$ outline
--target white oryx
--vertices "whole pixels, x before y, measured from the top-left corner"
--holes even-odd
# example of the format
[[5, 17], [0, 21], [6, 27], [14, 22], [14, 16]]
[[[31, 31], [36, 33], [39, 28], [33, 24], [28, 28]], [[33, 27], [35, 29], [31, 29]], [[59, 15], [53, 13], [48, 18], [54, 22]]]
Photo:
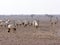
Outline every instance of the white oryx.
[[58, 18], [56, 17], [52, 17], [51, 21], [53, 24], [57, 24], [58, 20]]
[[8, 25], [10, 21], [11, 20], [8, 20], [4, 22], [4, 26], [7, 27], [8, 27]]
[[20, 20], [18, 20], [15, 22], [17, 26], [21, 26], [22, 25], [22, 21]]
[[4, 21], [2, 20], [0, 20], [0, 26], [3, 27], [4, 23]]
[[37, 28], [39, 25], [37, 20], [33, 20], [32, 25]]
[[26, 20], [25, 19], [22, 23], [23, 26], [24, 24], [24, 27], [28, 25], [30, 23]]
[[16, 30], [16, 26], [13, 24], [9, 24], [8, 27], [8, 31], [9, 33], [12, 28], [15, 32]]
[[11, 21], [9, 20], [5, 21], [5, 23], [7, 24]]

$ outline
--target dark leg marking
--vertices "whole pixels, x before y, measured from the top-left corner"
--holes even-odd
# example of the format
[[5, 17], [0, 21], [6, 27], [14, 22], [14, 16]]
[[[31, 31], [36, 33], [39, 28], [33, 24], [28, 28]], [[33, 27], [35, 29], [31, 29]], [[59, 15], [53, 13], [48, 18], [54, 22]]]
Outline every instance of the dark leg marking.
[[25, 24], [24, 27], [28, 25], [26, 24]]
[[16, 28], [12, 28], [14, 29], [15, 32], [16, 30]]
[[38, 26], [35, 27], [38, 28]]
[[24, 22], [21, 24], [24, 25]]
[[55, 24], [57, 24], [56, 21]]
[[53, 24], [53, 23], [54, 22], [50, 23]]
[[8, 28], [8, 32], [10, 32], [10, 28]]

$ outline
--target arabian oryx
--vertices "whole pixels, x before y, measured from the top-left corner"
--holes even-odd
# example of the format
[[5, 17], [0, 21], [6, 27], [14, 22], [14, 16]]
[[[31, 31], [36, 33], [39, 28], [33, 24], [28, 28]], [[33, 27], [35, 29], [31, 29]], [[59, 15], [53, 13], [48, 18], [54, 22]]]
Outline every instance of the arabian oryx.
[[30, 24], [29, 23], [27, 20], [26, 21], [25, 19], [22, 23], [22, 24], [24, 27]]
[[14, 23], [16, 23], [16, 26], [21, 26], [22, 25], [22, 21], [20, 20], [18, 20]]
[[33, 20], [33, 23], [32, 23], [34, 27], [38, 28], [39, 25], [37, 20]]
[[0, 26], [3, 27], [5, 22], [6, 21], [0, 20]]
[[15, 32], [16, 30], [16, 26], [13, 24], [9, 24], [8, 27], [8, 31], [9, 33], [12, 28]]
[[10, 21], [11, 20], [8, 20], [4, 22], [4, 26], [7, 27]]

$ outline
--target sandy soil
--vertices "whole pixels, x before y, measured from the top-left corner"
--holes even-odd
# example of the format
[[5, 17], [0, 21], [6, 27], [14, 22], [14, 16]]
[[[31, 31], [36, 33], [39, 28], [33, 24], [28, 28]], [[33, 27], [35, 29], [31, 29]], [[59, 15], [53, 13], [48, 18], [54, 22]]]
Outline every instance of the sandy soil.
[[35, 27], [31, 26], [23, 27], [25, 26], [19, 26], [15, 28], [18, 30], [14, 31], [13, 29], [10, 30], [12, 31], [8, 33], [8, 31], [7, 27], [0, 27], [0, 45], [60, 45], [60, 37], [59, 39], [60, 35], [59, 36], [60, 25], [58, 23], [55, 27], [55, 28], [52, 27], [48, 25], [46, 26], [40, 26], [40, 27], [36, 29]]

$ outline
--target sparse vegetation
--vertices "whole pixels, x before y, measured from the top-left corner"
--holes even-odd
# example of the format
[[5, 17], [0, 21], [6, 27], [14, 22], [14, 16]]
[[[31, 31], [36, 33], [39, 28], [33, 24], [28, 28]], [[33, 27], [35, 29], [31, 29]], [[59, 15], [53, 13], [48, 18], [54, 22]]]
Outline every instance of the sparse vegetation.
[[[50, 22], [45, 22], [45, 23], [42, 21], [42, 19], [41, 20], [39, 20], [39, 17], [38, 20], [33, 19], [33, 17], [36, 15], [33, 15], [31, 16], [33, 20], [32, 21], [26, 20], [25, 19], [21, 19], [21, 20], [20, 19], [17, 21], [17, 20], [13, 20], [9, 18], [8, 20], [2, 20], [2, 21], [0, 21], [1, 22], [0, 24], [2, 23], [2, 26], [0, 25], [1, 27], [0, 27], [0, 40], [1, 40], [0, 43], [1, 45], [48, 45], [48, 44], [52, 44], [52, 43], [60, 42], [60, 36], [56, 34], [60, 32], [58, 30], [60, 30], [60, 25], [58, 24], [59, 21], [58, 21], [58, 18], [56, 18], [57, 20], [55, 20], [54, 19], [52, 20], [52, 19], [54, 16], [48, 16], [50, 18]], [[57, 26], [59, 26], [59, 29], [58, 28]], [[56, 29], [57, 33], [55, 32]], [[50, 22], [52, 22], [51, 24]], [[42, 26], [41, 24], [43, 24]], [[55, 25], [57, 25], [56, 27]], [[52, 26], [52, 28], [50, 28]], [[14, 34], [13, 32], [15, 32]], [[42, 16], [42, 17], [44, 17]], [[42, 23], [41, 22], [42, 21]], [[53, 23], [55, 23], [53, 24]], [[54, 25], [54, 27], [53, 26]], [[50, 31], [50, 30], [52, 30]], [[12, 31], [14, 31], [12, 32]], [[22, 21], [21, 20], [22, 20]], [[45, 20], [44, 20], [45, 21]], [[21, 22], [20, 21], [21, 21]], [[53, 21], [53, 22], [52, 21]], [[44, 24], [43, 24], [44, 23]], [[54, 29], [54, 30], [53, 30]]]

